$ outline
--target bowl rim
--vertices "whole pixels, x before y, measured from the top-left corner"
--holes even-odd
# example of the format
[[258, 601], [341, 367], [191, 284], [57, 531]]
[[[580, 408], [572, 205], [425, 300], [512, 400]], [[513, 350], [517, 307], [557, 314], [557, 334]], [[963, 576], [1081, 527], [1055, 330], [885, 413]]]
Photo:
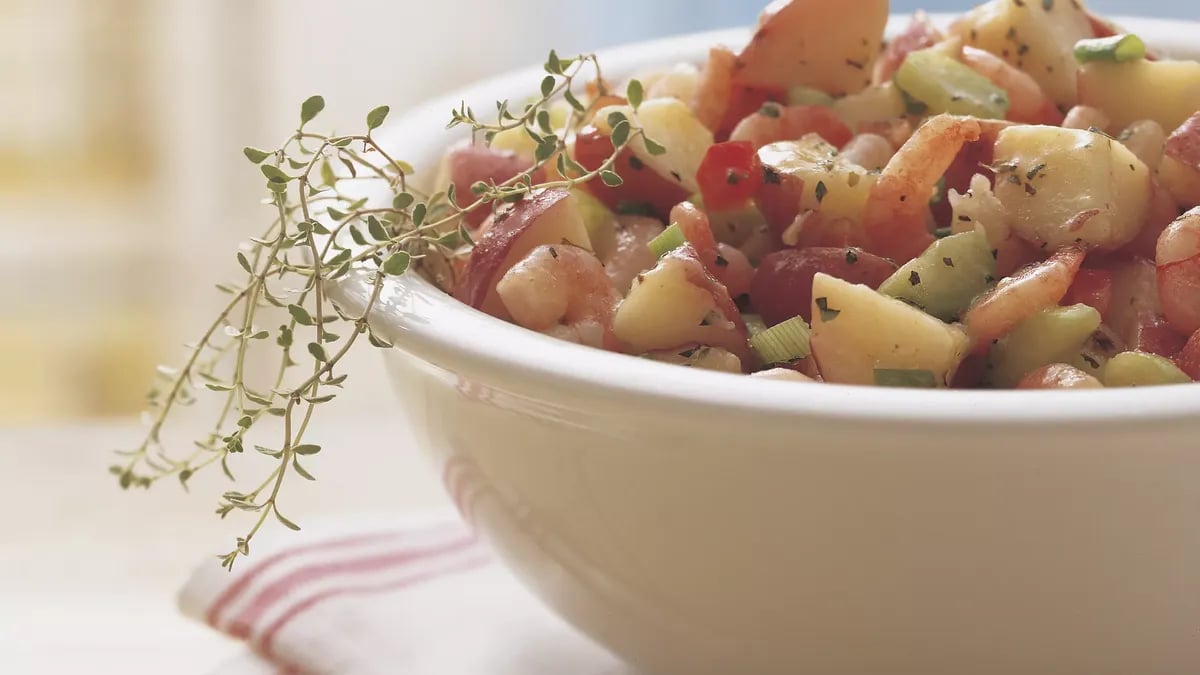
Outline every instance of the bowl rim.
[[[457, 301], [415, 274], [389, 278], [370, 319], [372, 327], [401, 349], [442, 368], [465, 373], [485, 384], [505, 387], [523, 379], [552, 387], [584, 387], [592, 396], [614, 396], [678, 404], [699, 413], [706, 409], [855, 422], [883, 422], [906, 426], [998, 424], [1022, 426], [1047, 424], [1090, 426], [1200, 419], [1200, 383], [1149, 388], [1075, 391], [900, 389], [835, 384], [805, 385], [681, 367], [569, 343], [496, 319]], [[488, 78], [435, 99], [404, 114], [376, 134], [383, 144], [404, 149], [404, 157], [418, 166], [435, 161], [454, 136], [428, 133], [443, 126], [448, 112], [462, 101], [479, 102], [519, 96], [545, 73], [539, 65]], [[597, 50], [606, 73], [629, 75], [640, 70], [700, 58], [711, 46], [744, 44], [751, 31], [744, 28], [701, 32]], [[1200, 34], [1200, 22], [1116, 16], [1114, 20], [1168, 54], [1187, 54], [1200, 59], [1200, 51], [1188, 43], [1187, 34]], [[348, 308], [362, 309], [368, 296], [367, 272], [354, 272], [331, 290], [331, 296]], [[900, 29], [909, 16], [892, 15], [888, 31]], [[947, 22], [953, 15], [937, 14], [934, 21]]]

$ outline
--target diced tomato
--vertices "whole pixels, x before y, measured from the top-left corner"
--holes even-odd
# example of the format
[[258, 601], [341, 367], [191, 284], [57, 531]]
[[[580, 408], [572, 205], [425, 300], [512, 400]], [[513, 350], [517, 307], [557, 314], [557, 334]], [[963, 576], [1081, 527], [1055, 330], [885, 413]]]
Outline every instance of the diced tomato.
[[[599, 180], [590, 181], [584, 185], [596, 198], [613, 210], [620, 210], [623, 206], [636, 205], [647, 205], [655, 217], [665, 220], [673, 206], [690, 196], [685, 189], [676, 183], [659, 175], [636, 158], [628, 147], [620, 153], [614, 167], [623, 180], [622, 184], [616, 187], [609, 187]], [[613, 152], [613, 146], [609, 137], [590, 124], [577, 134], [574, 151], [576, 162], [590, 171], [599, 168]]]
[[819, 271], [846, 281], [876, 288], [896, 270], [896, 265], [885, 259], [855, 248], [811, 247], [802, 249], [786, 249], [769, 254], [762, 259], [750, 287], [750, 302], [768, 325], [774, 325], [798, 315], [810, 321], [813, 278]]
[[1102, 317], [1107, 317], [1112, 299], [1112, 291], [1113, 275], [1110, 270], [1098, 269], [1080, 269], [1061, 304], [1068, 305], [1080, 303], [1088, 305], [1099, 311]]
[[1195, 381], [1200, 381], [1200, 329], [1190, 337], [1182, 349], [1175, 358], [1177, 365]]
[[734, 141], [711, 145], [698, 169], [697, 178], [706, 208], [717, 210], [737, 209], [755, 194], [763, 179], [762, 167], [752, 143]]

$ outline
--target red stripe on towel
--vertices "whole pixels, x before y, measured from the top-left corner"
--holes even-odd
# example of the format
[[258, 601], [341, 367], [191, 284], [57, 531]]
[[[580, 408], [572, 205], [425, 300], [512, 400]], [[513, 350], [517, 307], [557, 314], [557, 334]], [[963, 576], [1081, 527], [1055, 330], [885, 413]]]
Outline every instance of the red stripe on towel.
[[263, 588], [249, 603], [242, 613], [232, 620], [226, 630], [231, 636], [242, 639], [249, 638], [262, 617], [279, 602], [294, 594], [298, 587], [337, 574], [374, 572], [391, 568], [401, 568], [413, 563], [465, 550], [478, 544], [474, 536], [468, 536], [426, 548], [405, 550], [367, 557], [328, 560], [298, 568]]

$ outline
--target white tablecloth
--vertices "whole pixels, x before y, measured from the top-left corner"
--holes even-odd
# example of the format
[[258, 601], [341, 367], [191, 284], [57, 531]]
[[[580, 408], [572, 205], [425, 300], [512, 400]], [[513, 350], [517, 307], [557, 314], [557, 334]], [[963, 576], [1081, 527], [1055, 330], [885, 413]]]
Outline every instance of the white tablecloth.
[[[219, 520], [212, 512], [223, 485], [214, 474], [209, 480], [193, 479], [191, 495], [184, 494], [175, 483], [158, 485], [149, 492], [121, 493], [105, 468], [113, 462], [109, 450], [135, 444], [139, 427], [130, 423], [0, 431], [0, 672], [10, 675], [53, 673], [96, 673], [200, 675], [239, 651], [239, 646], [182, 617], [175, 605], [175, 594], [199, 558], [227, 550], [248, 524]], [[306, 517], [328, 513], [389, 510], [402, 513], [449, 506], [424, 459], [396, 439], [405, 438], [395, 419], [338, 420], [338, 433], [322, 432], [323, 452], [305, 464], [319, 479], [316, 483], [293, 482], [284, 494], [284, 513], [303, 525]]]

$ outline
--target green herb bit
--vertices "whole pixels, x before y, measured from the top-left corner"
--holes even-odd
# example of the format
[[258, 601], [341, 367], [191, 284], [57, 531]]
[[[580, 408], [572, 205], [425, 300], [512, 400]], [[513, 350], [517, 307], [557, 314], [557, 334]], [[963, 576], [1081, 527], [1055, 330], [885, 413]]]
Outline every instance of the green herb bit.
[[752, 336], [749, 341], [750, 346], [765, 364], [785, 363], [807, 357], [811, 353], [810, 344], [810, 328], [802, 317], [796, 316]]
[[1122, 34], [1107, 37], [1079, 40], [1074, 47], [1074, 55], [1077, 62], [1081, 64], [1100, 61], [1117, 62], [1126, 62], [1139, 60], [1144, 58], [1146, 54], [1145, 44], [1138, 36], [1131, 34]]

